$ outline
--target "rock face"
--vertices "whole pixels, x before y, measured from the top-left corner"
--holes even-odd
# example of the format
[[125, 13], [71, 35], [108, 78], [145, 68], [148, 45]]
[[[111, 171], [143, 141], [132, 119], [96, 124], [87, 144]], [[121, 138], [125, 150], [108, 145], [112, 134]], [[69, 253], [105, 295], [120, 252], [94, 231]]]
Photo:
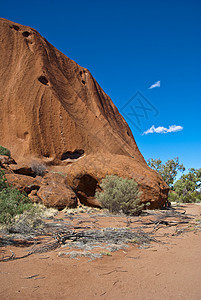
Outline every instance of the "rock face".
[[64, 177], [58, 174], [54, 173], [49, 173], [43, 178], [39, 176], [34, 178], [30, 176], [20, 174], [8, 173], [6, 175], [7, 182], [12, 186], [23, 192], [27, 193], [30, 199], [34, 202], [42, 203], [48, 207], [54, 207], [58, 209], [62, 209], [66, 207], [76, 207], [78, 203], [78, 200], [76, 195], [73, 191], [71, 187], [66, 185], [66, 182]]
[[42, 185], [39, 190], [38, 189], [37, 195], [47, 207], [54, 207], [58, 209], [64, 209], [65, 207], [69, 207], [73, 208], [77, 206], [78, 203], [76, 194], [73, 191], [69, 186], [66, 186], [65, 179], [62, 175], [55, 173], [49, 173], [43, 178], [42, 183]]
[[6, 168], [12, 164], [12, 166], [15, 166], [16, 162], [14, 161], [15, 160], [9, 157], [4, 155], [0, 155], [0, 167], [5, 168]]
[[167, 196], [167, 189], [165, 184], [161, 177], [155, 172], [149, 168], [142, 168], [142, 165], [138, 163], [135, 159], [120, 155], [114, 155], [108, 155], [104, 157], [102, 156], [98, 158], [96, 155], [91, 155], [87, 156], [80, 160], [75, 164], [71, 166], [66, 167], [67, 177], [66, 179], [68, 184], [75, 190], [80, 200], [80, 202], [90, 206], [98, 206], [97, 202], [92, 201], [95, 192], [101, 181], [106, 175], [117, 175], [123, 177], [133, 178], [139, 185], [139, 189], [143, 192], [142, 197], [142, 202], [150, 202], [150, 208], [162, 207]]
[[77, 197], [73, 191], [69, 188], [62, 184], [51, 184], [46, 186], [42, 186], [37, 193], [37, 195], [42, 201], [45, 206], [50, 207], [54, 207], [58, 209], [64, 209], [65, 207], [74, 208], [77, 206]]
[[0, 88], [1, 92], [0, 101], [0, 145], [10, 149], [13, 157], [18, 163], [29, 162], [35, 159], [39, 159], [48, 165], [55, 164], [65, 166], [67, 172], [71, 173], [67, 177], [67, 181], [71, 182], [80, 197], [80, 201], [92, 203], [94, 194], [94, 187], [83, 187], [83, 181], [82, 174], [89, 175], [94, 179], [97, 185], [106, 174], [117, 173], [122, 176], [135, 178], [143, 192], [142, 201], [151, 201], [154, 207], [160, 207], [167, 199], [168, 188], [159, 175], [148, 167], [136, 144], [132, 133], [127, 124], [109, 97], [104, 92], [92, 76], [89, 71], [68, 58], [55, 48], [34, 29], [14, 23], [4, 19], [0, 19], [0, 41], [1, 45], [0, 58]]
[[18, 174], [6, 174], [6, 178], [9, 184], [23, 192], [27, 193], [28, 194], [33, 190], [38, 190], [40, 187], [41, 183], [41, 179], [39, 176], [35, 178], [32, 178], [34, 177]]

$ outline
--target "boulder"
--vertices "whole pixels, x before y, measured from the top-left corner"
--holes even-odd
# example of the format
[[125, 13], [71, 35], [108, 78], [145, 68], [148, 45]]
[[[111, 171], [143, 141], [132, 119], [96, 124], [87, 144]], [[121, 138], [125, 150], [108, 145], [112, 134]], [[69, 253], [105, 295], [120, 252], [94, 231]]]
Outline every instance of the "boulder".
[[65, 175], [62, 174], [57, 172], [50, 172], [48, 173], [43, 177], [42, 182], [43, 185], [46, 185], [51, 183], [55, 184], [59, 183], [57, 184], [64, 184], [64, 185], [66, 184]]
[[117, 156], [108, 155], [106, 156], [99, 156], [99, 158], [95, 155], [91, 155], [85, 157], [72, 165], [73, 166], [66, 166], [65, 169], [67, 174], [66, 181], [73, 189], [77, 194], [82, 204], [93, 206], [97, 206], [99, 205], [97, 201], [94, 197], [95, 193], [99, 186], [103, 178], [107, 175], [116, 175], [125, 178], [132, 178], [139, 184], [139, 189], [142, 193], [141, 198], [142, 203], [150, 202], [150, 208], [156, 208], [164, 206], [164, 199], [167, 198], [169, 189], [159, 174], [150, 169], [147, 165], [141, 164], [133, 158], [133, 159], [121, 155]]
[[34, 203], [42, 203], [42, 200], [38, 197], [37, 192], [37, 190], [32, 190], [28, 196], [32, 201]]
[[49, 183], [51, 184], [41, 186], [41, 187], [37, 193], [37, 196], [41, 199], [43, 204], [48, 207], [52, 207], [56, 208], [60, 210], [65, 208], [66, 207], [73, 208], [77, 206], [77, 197], [70, 187], [66, 187], [65, 185], [60, 183], [55, 184], [53, 183]]
[[33, 190], [38, 190], [40, 187], [42, 178], [38, 176], [39, 177], [34, 178], [29, 176], [18, 174], [6, 174], [6, 178], [9, 184], [13, 186], [21, 191], [25, 192], [28, 194]]

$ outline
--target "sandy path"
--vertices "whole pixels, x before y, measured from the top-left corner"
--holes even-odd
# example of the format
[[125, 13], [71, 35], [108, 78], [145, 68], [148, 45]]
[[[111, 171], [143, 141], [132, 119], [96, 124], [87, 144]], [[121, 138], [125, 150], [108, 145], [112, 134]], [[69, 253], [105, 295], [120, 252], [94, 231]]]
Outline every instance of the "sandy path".
[[[167, 244], [153, 244], [151, 248], [147, 249], [139, 249], [133, 246], [126, 250], [113, 253], [112, 256], [105, 256], [101, 259], [97, 259], [89, 262], [87, 258], [75, 259], [70, 259], [66, 257], [58, 257], [58, 250], [43, 254], [36, 254], [24, 259], [1, 263], [0, 266], [0, 298], [5, 299], [114, 299], [201, 299], [201, 231], [192, 231], [179, 236], [168, 237]], [[201, 212], [201, 207], [193, 206], [189, 206], [191, 212], [198, 216]], [[34, 275], [38, 275], [31, 278], [26, 278]]]

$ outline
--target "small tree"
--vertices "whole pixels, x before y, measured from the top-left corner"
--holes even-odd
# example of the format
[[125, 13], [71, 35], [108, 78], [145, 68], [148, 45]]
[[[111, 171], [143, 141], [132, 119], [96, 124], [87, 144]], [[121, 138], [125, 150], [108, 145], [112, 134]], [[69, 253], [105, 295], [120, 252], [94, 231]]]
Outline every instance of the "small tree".
[[178, 171], [184, 172], [185, 170], [185, 169], [184, 165], [179, 163], [179, 159], [177, 156], [176, 158], [168, 160], [164, 165], [160, 159], [148, 159], [148, 161], [147, 162], [150, 167], [155, 170], [161, 175], [163, 179], [168, 185], [171, 189], [173, 188], [173, 184], [176, 177], [178, 173]]
[[138, 190], [138, 186], [136, 182], [132, 179], [126, 179], [119, 177], [115, 175], [109, 175], [111, 176], [106, 176], [106, 178], [102, 180], [101, 187], [103, 191], [101, 192], [96, 192], [95, 196], [100, 202], [103, 208], [107, 208], [110, 212], [115, 213], [123, 212], [123, 213], [132, 215], [140, 213], [143, 206], [142, 203], [140, 206], [140, 197], [141, 193]]

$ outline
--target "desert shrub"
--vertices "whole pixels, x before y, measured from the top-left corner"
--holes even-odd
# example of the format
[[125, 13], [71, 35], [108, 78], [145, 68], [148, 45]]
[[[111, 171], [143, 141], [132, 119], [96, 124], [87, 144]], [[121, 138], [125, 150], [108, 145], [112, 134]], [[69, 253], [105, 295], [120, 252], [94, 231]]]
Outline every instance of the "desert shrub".
[[12, 220], [12, 222], [5, 225], [4, 226], [4, 232], [6, 229], [10, 232], [8, 233], [23, 234], [33, 234], [43, 228], [44, 223], [42, 218], [40, 209], [38, 207], [34, 206], [32, 206], [31, 209], [27, 210], [24, 210], [22, 214], [19, 214], [15, 216]]
[[201, 201], [201, 194], [198, 192], [192, 192], [184, 190], [183, 194], [177, 194], [176, 201], [176, 202], [183, 203], [200, 203]]
[[101, 187], [103, 191], [101, 192], [96, 192], [95, 196], [100, 202], [103, 208], [107, 208], [110, 212], [115, 213], [123, 212], [123, 213], [132, 215], [140, 213], [143, 206], [140, 202], [140, 194], [137, 183], [132, 179], [126, 179], [113, 175], [109, 176], [106, 176], [106, 178], [102, 180]]
[[4, 233], [19, 234], [37, 234], [42, 232], [45, 225], [44, 220], [45, 219], [52, 219], [58, 212], [58, 210], [52, 208], [48, 208], [41, 204], [37, 204], [35, 203], [32, 205], [27, 205], [23, 211], [24, 212], [13, 216], [9, 221], [5, 222], [5, 221], [1, 224], [0, 222], [0, 232], [3, 231]]
[[170, 202], [187, 203], [200, 203], [201, 201], [201, 193], [197, 191], [192, 192], [185, 189], [184, 189], [182, 193], [181, 194], [174, 192], [173, 191], [169, 192], [168, 199]]
[[46, 207], [44, 204], [38, 203], [34, 203], [34, 206], [38, 214], [39, 212], [41, 217], [41, 218], [46, 219], [51, 219], [58, 214], [58, 209], [50, 207]]
[[36, 176], [44, 176], [46, 172], [46, 166], [44, 164], [37, 162], [32, 162], [30, 166], [32, 170]]
[[18, 190], [9, 186], [6, 180], [5, 176], [5, 172], [0, 168], [0, 223], [10, 223], [14, 216], [15, 216], [22, 213], [26, 210], [31, 210], [33, 207], [32, 203], [28, 196], [22, 193]]
[[0, 223], [7, 223], [11, 222], [12, 218], [17, 215], [22, 213], [26, 210], [31, 210], [33, 207], [31, 200], [24, 194], [23, 194], [19, 191], [16, 189], [10, 187], [3, 189], [0, 193]]
[[0, 166], [0, 192], [8, 186], [7, 181], [5, 177], [5, 173], [1, 168]]
[[179, 197], [176, 192], [172, 191], [170, 191], [168, 195], [168, 201], [171, 202], [179, 202]]
[[11, 157], [9, 156], [11, 155], [10, 150], [9, 150], [6, 148], [2, 146], [0, 146], [0, 155], [3, 155]]

